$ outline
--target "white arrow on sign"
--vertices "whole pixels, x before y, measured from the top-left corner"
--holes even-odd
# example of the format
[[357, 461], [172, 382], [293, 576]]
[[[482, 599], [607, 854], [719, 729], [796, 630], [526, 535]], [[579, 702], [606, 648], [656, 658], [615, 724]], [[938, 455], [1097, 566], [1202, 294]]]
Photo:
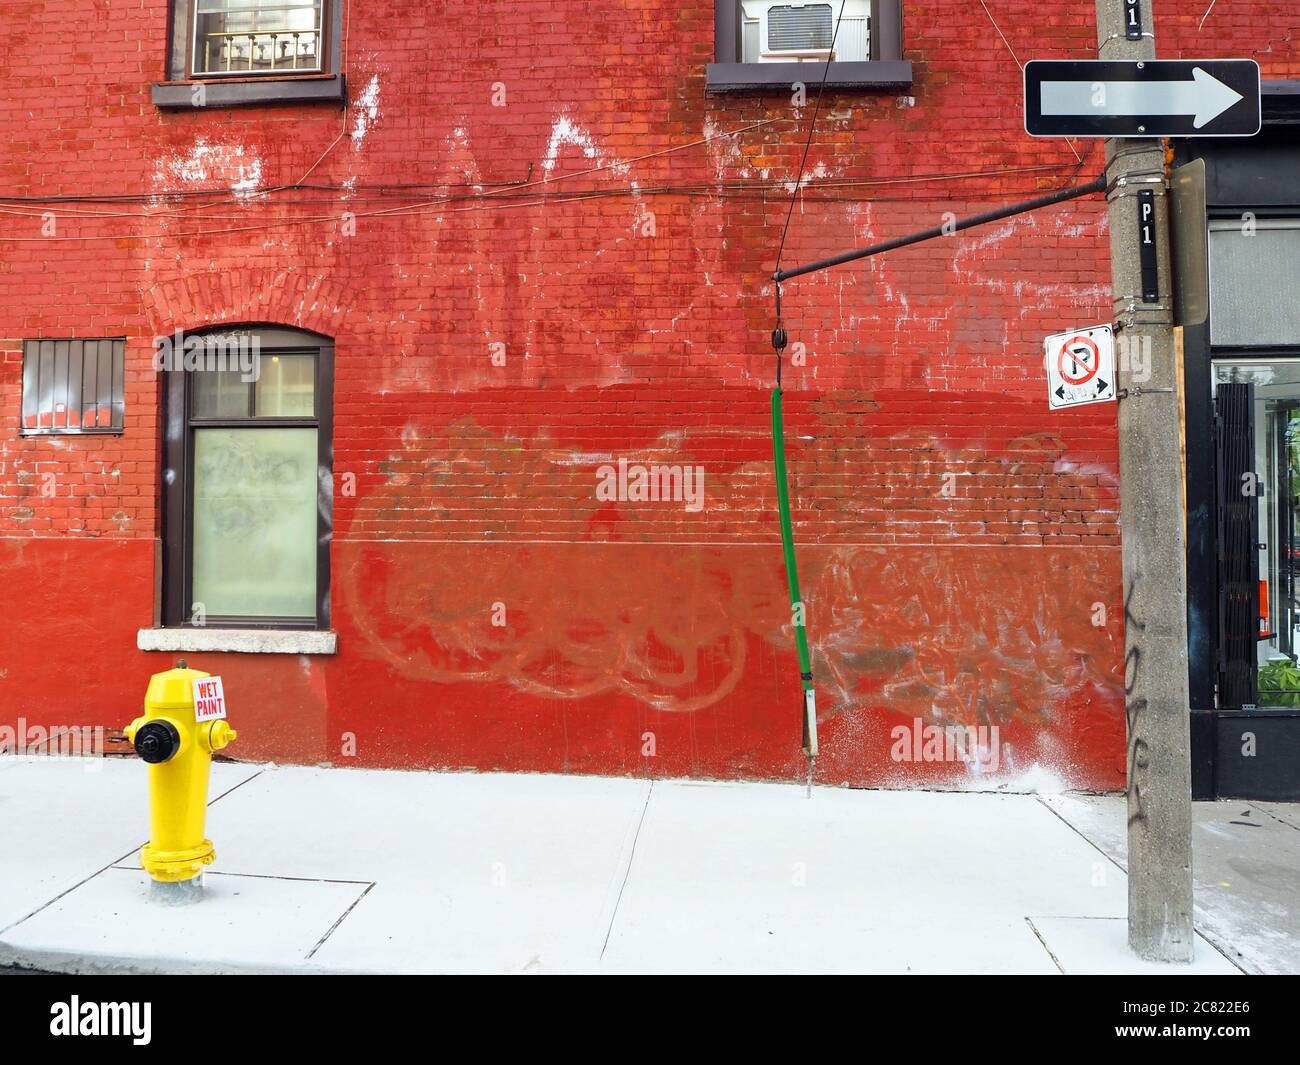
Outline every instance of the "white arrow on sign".
[[1239, 101], [1243, 96], [1199, 67], [1194, 67], [1192, 81], [1145, 82], [1129, 81], [1044, 81], [1041, 85], [1040, 108], [1043, 115], [1110, 117], [1129, 116], [1194, 115], [1193, 127], [1199, 129]]

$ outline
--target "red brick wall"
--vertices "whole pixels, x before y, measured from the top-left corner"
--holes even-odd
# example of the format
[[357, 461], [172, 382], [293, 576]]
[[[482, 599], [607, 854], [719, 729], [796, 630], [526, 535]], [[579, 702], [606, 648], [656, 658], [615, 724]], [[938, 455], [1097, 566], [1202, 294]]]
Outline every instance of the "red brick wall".
[[[303, 106], [161, 114], [148, 95], [164, 64], [165, 0], [9, 0], [0, 22], [25, 42], [0, 58], [0, 352], [0, 562], [14, 620], [0, 629], [0, 716], [125, 722], [163, 658], [134, 651], [133, 630], [154, 623], [153, 539], [159, 534], [159, 385], [149, 363], [152, 336], [219, 323], [269, 322], [316, 330], [336, 339], [334, 613], [341, 651], [331, 659], [218, 655], [195, 663], [225, 675], [244, 755], [285, 760], [724, 776], [787, 776], [799, 770], [797, 677], [775, 517], [767, 404], [773, 374], [771, 269], [811, 111], [782, 97], [706, 97], [703, 70], [713, 51], [712, 4], [612, 3], [601, 10], [559, 0], [486, 6], [350, 3], [345, 33], [350, 108]], [[900, 764], [889, 757], [889, 728], [912, 721], [998, 724], [1010, 749], [999, 772], [1015, 778], [1039, 768], [1078, 785], [1117, 786], [1123, 769], [1114, 408], [1048, 414], [1040, 359], [1043, 334], [1109, 317], [1105, 212], [1082, 200], [787, 284], [784, 320], [807, 359], [785, 369], [790, 467], [829, 778], [867, 784], [968, 779], [964, 766]], [[812, 259], [1095, 176], [1100, 145], [1032, 140], [1022, 133], [1017, 60], [1093, 54], [1092, 3], [906, 3], [905, 51], [917, 74], [909, 94], [828, 94], [808, 158], [811, 186], [793, 217], [784, 263]], [[21, 340], [28, 336], [127, 336], [126, 432], [119, 438], [19, 438]], [[1268, 77], [1300, 77], [1293, 5], [1219, 0], [1198, 33], [1202, 12], [1158, 6], [1161, 55], [1255, 56]], [[616, 461], [702, 465], [705, 506], [598, 500], [597, 468]], [[151, 196], [149, 200], [34, 205], [12, 196]], [[331, 188], [229, 193], [299, 183]], [[404, 197], [374, 185], [429, 186]], [[144, 541], [123, 565], [119, 541]]]

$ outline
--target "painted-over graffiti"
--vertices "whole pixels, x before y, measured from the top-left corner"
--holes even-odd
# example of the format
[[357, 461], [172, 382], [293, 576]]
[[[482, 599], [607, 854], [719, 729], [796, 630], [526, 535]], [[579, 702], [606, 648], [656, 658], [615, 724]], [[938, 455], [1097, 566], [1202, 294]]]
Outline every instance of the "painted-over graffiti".
[[[591, 471], [610, 456], [504, 439], [464, 421], [443, 439], [408, 431], [350, 514], [408, 532], [384, 543], [357, 543], [338, 584], [344, 616], [352, 617], [364, 654], [423, 684], [488, 682], [543, 699], [578, 699], [615, 692], [662, 711], [690, 712], [724, 703], [754, 669], [765, 669], [793, 646], [777, 551], [762, 543], [703, 542], [718, 515], [660, 508], [650, 517], [633, 502], [596, 499]], [[989, 726], [1016, 721], [1052, 724], [1069, 701], [1085, 690], [1120, 697], [1118, 626], [1095, 625], [1087, 605], [1114, 599], [1116, 551], [1050, 547], [1030, 552], [961, 542], [913, 547], [822, 543], [807, 535], [801, 548], [816, 678], [825, 717], [878, 711], [938, 724]], [[1062, 459], [1060, 443], [1043, 434], [1013, 441], [1003, 456], [944, 447], [933, 434], [910, 429], [879, 440], [877, 447], [898, 453], [884, 484], [862, 488], [861, 496], [907, 490], [937, 495], [945, 468], [971, 478], [1038, 478], [1070, 508], [1104, 510], [1110, 501], [1095, 479]], [[526, 541], [521, 526], [494, 545], [455, 540], [464, 508], [452, 487], [472, 472], [501, 500], [544, 483], [550, 506], [566, 506], [579, 542]], [[772, 489], [766, 458], [712, 473], [734, 530], [737, 501], [752, 493], [756, 510]], [[665, 435], [640, 454], [659, 462], [693, 460], [691, 433]], [[669, 549], [650, 532], [665, 530], [686, 538], [694, 540]], [[836, 475], [820, 465], [802, 470], [805, 482]], [[451, 539], [438, 541], [425, 532], [442, 526]]]
[[1137, 586], [1137, 576], [1129, 580], [1124, 599], [1124, 621], [1129, 646], [1125, 656], [1125, 675], [1124, 684], [1128, 755], [1128, 777], [1127, 781], [1128, 823], [1132, 825], [1145, 822], [1146, 816], [1143, 790], [1146, 784], [1149, 761], [1149, 747], [1141, 735], [1142, 718], [1147, 709], [1147, 699], [1137, 693], [1142, 669], [1143, 649], [1141, 635], [1147, 626], [1136, 617], [1132, 609], [1133, 596]]

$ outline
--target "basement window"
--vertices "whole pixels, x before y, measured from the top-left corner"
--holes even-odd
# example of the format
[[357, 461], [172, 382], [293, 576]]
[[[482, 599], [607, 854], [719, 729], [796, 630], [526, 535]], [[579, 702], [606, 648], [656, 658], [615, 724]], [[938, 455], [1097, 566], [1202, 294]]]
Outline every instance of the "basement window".
[[715, 62], [707, 66], [707, 90], [712, 93], [786, 93], [794, 83], [820, 84], [824, 73], [828, 89], [901, 90], [912, 84], [911, 63], [902, 59], [901, 0], [715, 0]]
[[22, 409], [20, 435], [119, 434], [123, 431], [124, 387], [124, 338], [109, 339], [42, 339], [25, 341], [23, 350]]
[[340, 67], [342, 6], [339, 0], [172, 0], [166, 81], [153, 85], [153, 102], [165, 110], [321, 101], [344, 103], [344, 85]]

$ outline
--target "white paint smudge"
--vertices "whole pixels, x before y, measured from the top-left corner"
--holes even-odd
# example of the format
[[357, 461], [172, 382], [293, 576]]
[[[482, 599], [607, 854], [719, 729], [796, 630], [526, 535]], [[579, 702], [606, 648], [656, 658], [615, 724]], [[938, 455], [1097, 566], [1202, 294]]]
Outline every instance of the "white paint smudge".
[[380, 86], [377, 74], [372, 77], [354, 103], [356, 114], [352, 137], [354, 150], [360, 150], [367, 134], [377, 121], [379, 110]]
[[262, 185], [262, 167], [260, 158], [242, 143], [213, 144], [201, 136], [185, 154], [173, 153], [159, 161], [153, 178], [155, 186], [166, 189], [174, 187], [177, 183], [205, 187], [224, 185], [237, 193], [248, 193]]
[[[554, 121], [548, 144], [546, 155], [543, 161], [543, 170], [549, 176], [557, 165], [561, 148], [566, 145], [578, 148], [586, 158], [591, 159], [604, 167], [604, 157], [590, 133], [583, 130], [566, 115], [561, 115]], [[607, 167], [615, 173], [626, 174], [629, 165], [616, 160]]]

